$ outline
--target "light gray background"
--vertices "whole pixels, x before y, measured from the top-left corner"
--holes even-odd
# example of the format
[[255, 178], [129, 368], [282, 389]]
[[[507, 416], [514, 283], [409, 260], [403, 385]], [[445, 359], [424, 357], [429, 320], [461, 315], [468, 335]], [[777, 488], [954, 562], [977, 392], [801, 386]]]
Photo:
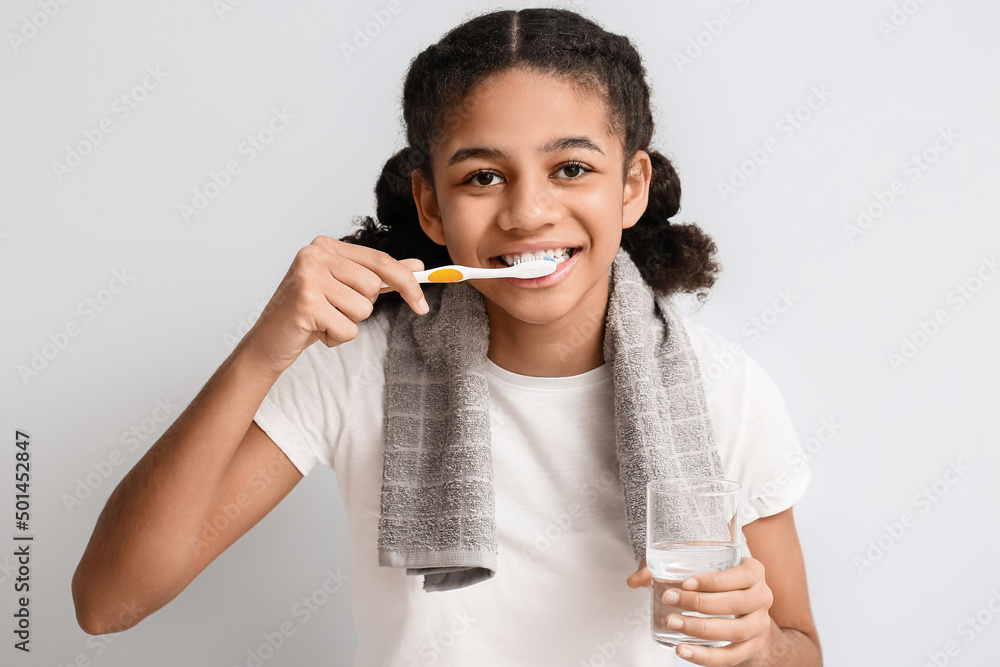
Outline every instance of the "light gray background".
[[[349, 664], [355, 642], [346, 587], [303, 624], [292, 606], [324, 584], [327, 568], [348, 573], [348, 535], [333, 472], [319, 469], [174, 601], [127, 633], [96, 640], [75, 626], [69, 581], [101, 508], [117, 482], [165, 428], [164, 422], [134, 452], [121, 445], [122, 432], [153, 423], [157, 399], [186, 405], [229, 352], [228, 342], [271, 295], [298, 249], [320, 234], [343, 235], [353, 215], [373, 213], [372, 187], [385, 159], [401, 146], [399, 84], [411, 58], [455, 24], [495, 3], [399, 1], [402, 11], [350, 62], [341, 50], [386, 2], [246, 2], [221, 16], [211, 2], [77, 2], [66, 5], [25, 43], [10, 42], [41, 9], [36, 1], [16, 0], [0, 8], [0, 272], [2, 316], [0, 515], [0, 663], [22, 665], [246, 665], [247, 652], [284, 621], [294, 621], [297, 633], [265, 665]], [[1000, 5], [986, 0], [917, 3], [884, 0], [633, 3], [589, 1], [566, 4], [633, 38], [646, 59], [657, 107], [658, 145], [675, 160], [685, 189], [680, 220], [697, 221], [718, 241], [726, 271], [699, 319], [748, 351], [778, 382], [803, 442], [818, 436], [824, 419], [838, 423], [833, 439], [812, 441], [813, 485], [795, 510], [827, 665], [920, 665], [955, 641], [948, 665], [993, 665], [1000, 627], [987, 603], [1000, 610], [996, 509], [997, 431], [995, 425], [999, 280], [987, 281], [963, 308], [947, 296], [1000, 250], [993, 193], [996, 185]], [[11, 648], [14, 429], [32, 435], [32, 652], [28, 658]], [[186, 223], [177, 209], [232, 158], [243, 170], [203, 213]], [[106, 117], [115, 129], [60, 182], [51, 166]], [[736, 193], [724, 199], [716, 185], [770, 137], [779, 147]], [[239, 142], [266, 125], [276, 106], [295, 118], [252, 163], [238, 153]], [[898, 178], [906, 189], [875, 223], [850, 243], [844, 228]], [[17, 371], [72, 321], [81, 329], [37, 376], [23, 382]], [[908, 362], [894, 369], [888, 358], [940, 308], [949, 318]], [[63, 500], [116, 449], [124, 461], [72, 512]], [[692, 62], [679, 69], [674, 58], [726, 8], [734, 19]], [[168, 74], [124, 120], [111, 104], [140, 83], [148, 66]], [[932, 147], [940, 127], [958, 136], [915, 182], [905, 170], [908, 159]], [[831, 95], [790, 138], [775, 123], [807, 101], [814, 86]], [[88, 298], [99, 298], [117, 269], [135, 277], [89, 322], [77, 307]], [[890, 548], [868, 568], [857, 563], [879, 540]], [[896, 538], [886, 528], [906, 511], [916, 520]], [[942, 480], [952, 461], [970, 468], [951, 484]], [[785, 313], [768, 313], [780, 291], [792, 294]], [[938, 502], [922, 504], [914, 497], [937, 482]], [[882, 29], [898, 9], [907, 20], [892, 33]], [[960, 624], [980, 613], [981, 631], [964, 632]], [[752, 317], [769, 321], [767, 331], [751, 336]]]

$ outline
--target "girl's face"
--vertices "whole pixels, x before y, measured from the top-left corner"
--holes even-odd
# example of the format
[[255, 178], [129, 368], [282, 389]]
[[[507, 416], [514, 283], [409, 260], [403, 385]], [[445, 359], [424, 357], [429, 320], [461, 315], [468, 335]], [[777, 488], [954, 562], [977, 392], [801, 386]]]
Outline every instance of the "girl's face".
[[607, 303], [609, 269], [619, 247], [622, 230], [635, 224], [646, 207], [651, 168], [648, 155], [640, 150], [623, 179], [623, 148], [620, 138], [612, 132], [605, 104], [598, 94], [562, 78], [514, 68], [491, 77], [466, 97], [462, 113], [451, 117], [443, 139], [432, 146], [431, 155], [435, 184], [433, 193], [419, 171], [414, 173], [414, 192], [422, 227], [432, 240], [446, 246], [454, 263], [479, 267], [503, 267], [511, 255], [552, 249], [568, 257], [552, 275], [533, 280], [499, 279], [470, 281], [484, 296], [493, 327], [497, 316], [534, 324], [577, 321], [580, 316], [603, 317]]

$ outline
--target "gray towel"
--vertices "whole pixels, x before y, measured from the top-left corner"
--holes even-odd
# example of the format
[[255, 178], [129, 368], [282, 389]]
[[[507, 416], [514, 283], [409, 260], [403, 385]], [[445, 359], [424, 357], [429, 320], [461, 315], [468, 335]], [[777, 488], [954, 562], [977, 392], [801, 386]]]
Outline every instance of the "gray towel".
[[[465, 282], [424, 289], [430, 312], [419, 317], [404, 303], [389, 316], [391, 324], [385, 366], [385, 448], [378, 541], [379, 566], [405, 567], [408, 575], [424, 575], [425, 591], [453, 590], [491, 578], [498, 570], [488, 385], [484, 369], [489, 339], [489, 323], [482, 294]], [[603, 354], [611, 368], [615, 393], [616, 445], [630, 541], [637, 564], [645, 555], [645, 485], [650, 480], [669, 477], [723, 477], [721, 461], [715, 446], [697, 359], [677, 310], [669, 297], [654, 294], [625, 250], [620, 248], [612, 266]]]

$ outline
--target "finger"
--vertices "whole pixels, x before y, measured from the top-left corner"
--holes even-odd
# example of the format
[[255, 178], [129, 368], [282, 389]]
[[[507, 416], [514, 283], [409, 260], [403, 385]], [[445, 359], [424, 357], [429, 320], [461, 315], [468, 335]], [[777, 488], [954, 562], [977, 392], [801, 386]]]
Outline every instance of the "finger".
[[755, 640], [730, 644], [722, 647], [707, 647], [689, 644], [681, 644], [676, 647], [677, 655], [685, 660], [694, 664], [710, 667], [718, 667], [723, 666], [728, 667], [741, 664], [757, 653], [760, 649], [762, 641]]
[[639, 565], [638, 569], [631, 575], [627, 579], [627, 585], [631, 588], [649, 587], [652, 582], [652, 576], [651, 572], [646, 566], [646, 559], [643, 558]]
[[402, 297], [417, 313], [422, 314], [427, 312], [428, 308], [419, 284], [412, 272], [408, 267], [384, 252], [363, 246], [344, 243], [337, 247], [338, 254], [367, 268], [376, 274], [381, 280], [374, 285], [370, 293], [375, 294], [381, 291], [381, 283], [384, 282], [399, 293]]
[[[372, 302], [384, 291], [400, 291], [402, 297], [414, 306], [424, 297], [419, 284], [412, 275], [414, 270], [422, 270], [423, 266], [422, 261], [414, 258], [398, 261], [386, 253], [369, 247], [335, 240], [326, 236], [320, 236], [312, 241], [311, 246], [321, 249], [330, 274], [337, 280], [349, 286], [359, 293], [370, 297]], [[390, 284], [390, 288], [381, 288], [383, 282]], [[408, 287], [398, 288], [399, 282]], [[418, 294], [413, 295], [414, 288]]]
[[334, 307], [328, 307], [313, 316], [315, 329], [312, 335], [328, 347], [332, 347], [355, 338], [359, 332], [358, 325], [345, 315]]
[[373, 301], [349, 286], [331, 277], [323, 283], [323, 292], [328, 304], [354, 322], [359, 323], [369, 317], [374, 310]]
[[668, 614], [665, 626], [674, 631], [679, 631], [691, 636], [709, 640], [722, 640], [734, 642], [745, 642], [765, 632], [770, 625], [770, 618], [766, 610], [760, 610], [734, 618], [688, 616], [677, 614]]
[[323, 257], [327, 272], [332, 279], [347, 286], [365, 297], [373, 303], [381, 292], [382, 278], [376, 271], [352, 258], [336, 252], [327, 252]]
[[673, 588], [665, 590], [662, 596], [662, 602], [669, 606], [689, 611], [712, 615], [734, 614], [738, 615], [747, 614], [761, 608], [769, 609], [773, 601], [773, 593], [762, 581], [750, 588], [731, 591], [707, 592], [686, 591]]
[[415, 258], [407, 258], [399, 260], [405, 267], [412, 272], [424, 271], [424, 266], [422, 260]]
[[722, 571], [703, 573], [685, 579], [682, 584], [683, 590], [716, 591], [725, 591], [749, 588], [764, 578], [764, 568], [760, 562], [750, 557], [743, 557], [740, 564]]
[[[411, 272], [418, 272], [424, 270], [424, 263], [419, 259], [415, 258], [400, 259], [400, 263], [407, 267]], [[396, 291], [392, 286], [380, 288], [379, 294]]]

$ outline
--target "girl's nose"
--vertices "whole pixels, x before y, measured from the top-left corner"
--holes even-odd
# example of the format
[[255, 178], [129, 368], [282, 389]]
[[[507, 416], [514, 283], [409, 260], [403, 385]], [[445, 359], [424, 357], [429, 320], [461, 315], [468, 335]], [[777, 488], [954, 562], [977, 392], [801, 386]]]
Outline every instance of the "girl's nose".
[[558, 202], [544, 185], [523, 180], [513, 185], [508, 190], [509, 196], [508, 205], [499, 217], [499, 226], [506, 231], [513, 229], [519, 229], [532, 230], [548, 224], [553, 224], [559, 219]]

